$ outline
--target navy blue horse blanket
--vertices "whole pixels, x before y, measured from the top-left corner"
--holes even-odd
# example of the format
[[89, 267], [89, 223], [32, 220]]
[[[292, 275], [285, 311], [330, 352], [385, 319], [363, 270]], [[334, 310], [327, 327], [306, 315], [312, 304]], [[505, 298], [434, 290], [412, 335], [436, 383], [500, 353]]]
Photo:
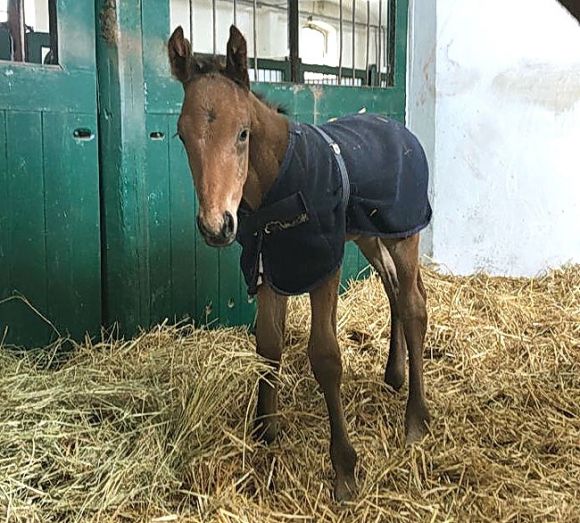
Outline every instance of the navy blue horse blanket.
[[277, 178], [258, 209], [252, 211], [243, 202], [238, 211], [239, 226], [237, 239], [242, 246], [241, 266], [250, 294], [255, 294], [260, 283], [264, 280], [279, 294], [296, 295], [312, 290], [338, 269], [342, 263], [346, 234], [395, 238], [405, 238], [428, 226], [432, 212], [428, 198], [428, 167], [424, 150], [415, 136], [403, 124], [379, 115], [358, 114], [337, 119], [319, 126], [291, 123], [288, 146]]

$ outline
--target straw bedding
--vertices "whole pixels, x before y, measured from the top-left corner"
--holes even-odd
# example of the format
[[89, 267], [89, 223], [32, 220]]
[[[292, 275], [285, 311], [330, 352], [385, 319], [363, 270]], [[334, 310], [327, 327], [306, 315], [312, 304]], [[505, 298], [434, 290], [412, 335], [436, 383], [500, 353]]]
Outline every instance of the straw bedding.
[[355, 283], [340, 299], [339, 331], [344, 363], [343, 398], [352, 441], [359, 454], [358, 479], [361, 492], [354, 503], [338, 507], [330, 497], [332, 472], [327, 451], [328, 433], [325, 404], [309, 369], [306, 353], [308, 306], [304, 298], [292, 301], [280, 396], [282, 431], [278, 442], [268, 448], [254, 442], [250, 435], [257, 377], [263, 364], [254, 354], [252, 337], [243, 329], [198, 330], [160, 327], [127, 342], [86, 343], [64, 362], [56, 362], [56, 352], [48, 349], [22, 357], [0, 350], [0, 518], [4, 521], [234, 521], [259, 522], [308, 521], [357, 522], [410, 521], [580, 521], [580, 277], [577, 265], [534, 279], [502, 279], [480, 275], [467, 278], [444, 276], [426, 268], [424, 277], [429, 295], [430, 323], [425, 353], [426, 388], [434, 419], [431, 435], [413, 448], [404, 447], [402, 431], [406, 388], [396, 395], [381, 382], [388, 346], [388, 306], [377, 278]]

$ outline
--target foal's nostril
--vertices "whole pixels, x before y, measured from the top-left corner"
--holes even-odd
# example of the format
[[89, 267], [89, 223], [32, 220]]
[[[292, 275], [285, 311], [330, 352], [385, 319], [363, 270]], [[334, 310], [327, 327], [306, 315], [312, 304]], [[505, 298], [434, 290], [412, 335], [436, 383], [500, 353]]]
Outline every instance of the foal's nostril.
[[226, 211], [224, 214], [223, 225], [222, 234], [223, 232], [224, 237], [228, 238], [233, 234], [235, 225], [233, 216], [230, 212]]
[[202, 235], [206, 236], [210, 233], [209, 232], [205, 227], [199, 215], [197, 217], [197, 225], [199, 230], [202, 234]]

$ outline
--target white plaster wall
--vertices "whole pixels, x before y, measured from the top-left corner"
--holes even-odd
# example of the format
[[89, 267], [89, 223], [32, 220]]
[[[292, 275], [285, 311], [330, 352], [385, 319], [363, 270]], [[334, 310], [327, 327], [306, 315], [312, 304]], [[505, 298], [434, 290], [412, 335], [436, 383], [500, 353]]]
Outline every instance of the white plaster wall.
[[[409, 10], [409, 33], [407, 71], [407, 115], [406, 122], [408, 126], [417, 136], [423, 145], [431, 171], [430, 185], [429, 189], [431, 203], [435, 200], [434, 187], [435, 143], [436, 134], [435, 125], [436, 93], [435, 89], [436, 75], [436, 34], [437, 30], [436, 17], [436, 0], [411, 0]], [[421, 253], [428, 256], [432, 256], [433, 250], [433, 222], [421, 235]]]
[[[431, 111], [421, 109], [416, 93], [409, 99], [409, 122], [428, 136], [431, 124], [433, 155], [433, 199], [435, 214], [432, 230], [432, 251], [434, 260], [455, 273], [465, 274], [481, 270], [494, 274], [531, 275], [567, 262], [580, 262], [580, 25], [554, 0], [436, 0], [435, 100]], [[413, 48], [411, 54], [426, 62], [426, 45]], [[416, 22], [415, 33], [422, 29]]]

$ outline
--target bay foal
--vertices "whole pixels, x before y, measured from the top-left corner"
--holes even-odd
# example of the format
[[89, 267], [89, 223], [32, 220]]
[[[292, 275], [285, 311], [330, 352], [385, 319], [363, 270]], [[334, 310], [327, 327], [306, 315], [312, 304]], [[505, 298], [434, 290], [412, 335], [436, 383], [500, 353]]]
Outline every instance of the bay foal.
[[[246, 40], [233, 25], [230, 30], [225, 66], [195, 58], [180, 26], [167, 43], [172, 74], [184, 85], [184, 99], [178, 123], [178, 134], [186, 149], [199, 203], [198, 226], [208, 244], [219, 247], [228, 245], [235, 240], [238, 226], [238, 210], [242, 201], [252, 209], [258, 209], [277, 176], [288, 145], [289, 123], [286, 117], [252, 93], [248, 76]], [[390, 350], [384, 377], [387, 384], [398, 390], [403, 385], [406, 353], [409, 357], [409, 391], [405, 417], [406, 438], [409, 444], [425, 436], [430, 417], [426, 403], [423, 383], [422, 354], [427, 321], [425, 291], [419, 270], [419, 235], [414, 234], [404, 239], [388, 240], [378, 237], [354, 236], [347, 239], [355, 241], [381, 278], [391, 307], [391, 327]], [[308, 354], [314, 375], [324, 394], [330, 421], [330, 454], [335, 473], [335, 497], [339, 500], [350, 500], [356, 489], [354, 474], [357, 456], [348, 436], [340, 393], [342, 370], [340, 351], [336, 336], [336, 322], [339, 270], [310, 292], [312, 320]], [[256, 332], [257, 352], [271, 362], [271, 370], [260, 380], [257, 407], [257, 434], [268, 443], [277, 435], [277, 374], [284, 342], [287, 299], [264, 283], [258, 287], [257, 298], [258, 307]]]

